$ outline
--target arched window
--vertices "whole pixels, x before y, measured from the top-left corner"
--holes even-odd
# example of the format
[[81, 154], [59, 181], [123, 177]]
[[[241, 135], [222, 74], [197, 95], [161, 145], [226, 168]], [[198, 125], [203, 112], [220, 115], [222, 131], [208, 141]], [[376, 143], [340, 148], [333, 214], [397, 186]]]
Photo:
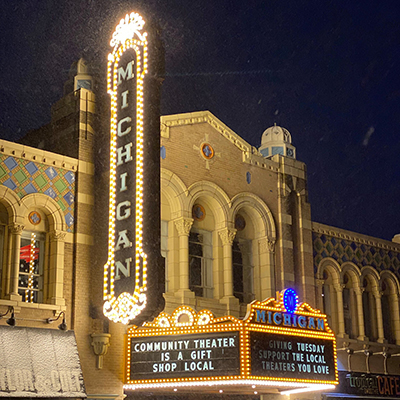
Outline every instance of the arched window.
[[212, 297], [212, 232], [194, 228], [192, 228], [189, 235], [189, 287], [198, 297]]
[[6, 226], [8, 222], [8, 214], [4, 205], [0, 203], [0, 298], [2, 298], [6, 288], [3, 288], [3, 284], [5, 284], [5, 279], [3, 276], [6, 270], [5, 266], [6, 264], [6, 248], [7, 250], [6, 241]]
[[349, 273], [345, 273], [343, 279], [344, 286], [343, 293], [343, 308], [345, 329], [345, 333], [351, 338], [355, 339], [359, 336], [358, 323], [357, 302], [356, 295], [354, 290], [355, 282], [353, 282]]
[[238, 298], [241, 303], [248, 303], [254, 300], [253, 268], [252, 245], [253, 228], [250, 219], [242, 209], [241, 213], [235, 216], [235, 223], [236, 235], [232, 245], [232, 257], [233, 291], [234, 296]]
[[165, 261], [165, 292], [169, 291], [168, 290], [168, 281], [169, 283], [168, 276], [168, 221], [162, 220], [161, 221], [161, 238], [160, 242], [161, 252], [162, 257], [164, 257]]
[[200, 203], [195, 203], [192, 209], [192, 217], [194, 221], [189, 236], [189, 289], [193, 291], [198, 297], [213, 298], [213, 272], [212, 268], [213, 260], [213, 248], [212, 243], [213, 237], [212, 232], [214, 229], [214, 219], [212, 214], [207, 205]]
[[331, 274], [329, 274], [327, 270], [323, 270], [323, 278], [324, 282], [322, 286], [322, 297], [323, 311], [327, 316], [328, 324], [333, 330], [337, 332], [337, 317], [338, 317], [337, 313], [337, 309], [336, 292], [334, 288], [333, 282], [333, 278]]
[[44, 273], [46, 250], [46, 232], [23, 231], [21, 236], [19, 269], [18, 286], [18, 294], [22, 296], [22, 301], [30, 303], [42, 303], [44, 299]]
[[18, 280], [18, 294], [22, 297], [22, 301], [28, 303], [45, 303], [49, 295], [47, 288], [48, 282], [48, 260], [49, 256], [48, 241], [48, 236], [49, 226], [46, 215], [42, 212], [36, 209], [31, 209], [28, 213], [25, 224], [25, 229], [22, 233], [20, 239], [20, 250]]
[[370, 341], [377, 341], [378, 337], [378, 331], [377, 316], [376, 303], [374, 293], [374, 287], [376, 284], [372, 277], [371, 279], [368, 275], [363, 278], [363, 286], [364, 290], [362, 295], [363, 311], [364, 320], [365, 334], [368, 337]]
[[381, 299], [382, 309], [382, 314], [384, 334], [385, 339], [391, 344], [396, 344], [395, 330], [394, 323], [393, 324], [394, 318], [394, 306], [392, 296], [393, 298], [394, 290], [390, 282], [387, 279], [383, 281], [381, 286], [383, 294]]

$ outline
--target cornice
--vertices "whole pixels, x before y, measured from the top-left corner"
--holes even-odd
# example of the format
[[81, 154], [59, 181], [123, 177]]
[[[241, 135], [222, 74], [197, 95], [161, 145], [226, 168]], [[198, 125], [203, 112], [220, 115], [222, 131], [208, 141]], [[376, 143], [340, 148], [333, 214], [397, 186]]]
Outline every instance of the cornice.
[[28, 146], [0, 139], [0, 153], [6, 156], [10, 156], [31, 161], [36, 162], [55, 167], [74, 171], [78, 171], [78, 160], [74, 158], [69, 157], [46, 151], [38, 149]]
[[393, 251], [400, 252], [400, 245], [397, 245], [392, 242], [386, 241], [384, 239], [374, 238], [348, 231], [343, 231], [342, 229], [318, 223], [312, 222], [312, 232], [323, 234], [337, 238], [346, 240], [379, 248]]
[[280, 164], [274, 161], [265, 159], [257, 149], [256, 147], [252, 146], [221, 121], [209, 111], [200, 111], [198, 112], [161, 116], [160, 121], [160, 125], [161, 137], [166, 138], [170, 138], [170, 128], [173, 127], [198, 124], [207, 123], [210, 125], [239, 149], [242, 151], [243, 157], [243, 162], [265, 169], [277, 172]]

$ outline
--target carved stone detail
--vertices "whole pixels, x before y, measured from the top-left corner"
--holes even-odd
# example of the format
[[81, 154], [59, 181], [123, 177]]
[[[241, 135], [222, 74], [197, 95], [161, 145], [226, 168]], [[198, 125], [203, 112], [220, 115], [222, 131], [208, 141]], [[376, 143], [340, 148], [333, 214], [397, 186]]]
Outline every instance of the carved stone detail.
[[102, 369], [103, 367], [103, 356], [107, 354], [108, 348], [110, 345], [110, 340], [111, 334], [103, 333], [94, 333], [90, 335], [92, 339], [91, 345], [93, 346], [93, 350], [96, 356], [96, 368], [98, 369]]
[[365, 290], [365, 288], [357, 287], [356, 288], [355, 286], [354, 291], [356, 294], [357, 295], [362, 295], [362, 294]]
[[218, 232], [221, 239], [223, 246], [228, 245], [232, 246], [234, 239], [236, 235], [237, 230], [235, 229], [230, 229], [226, 228], [222, 230], [221, 230]]
[[11, 234], [18, 235], [22, 233], [25, 228], [25, 226], [21, 224], [16, 223], [12, 223], [9, 227]]
[[275, 247], [276, 241], [267, 237], [265, 237], [261, 239], [260, 238], [259, 243], [260, 247], [267, 250], [268, 252], [273, 253], [275, 252]]
[[56, 230], [50, 234], [50, 240], [53, 241], [58, 241], [62, 242], [64, 241], [66, 236], [66, 232]]
[[381, 299], [384, 293], [385, 292], [375, 289], [374, 288], [372, 292], [375, 298]]
[[174, 221], [179, 236], [183, 236], [184, 235], [188, 236], [194, 220], [191, 218], [186, 218], [182, 217]]
[[325, 282], [325, 280], [323, 279], [315, 279], [315, 281], [316, 285], [320, 287], [324, 286]]
[[334, 288], [337, 293], [342, 293], [344, 288], [347, 286], [344, 284], [334, 284]]

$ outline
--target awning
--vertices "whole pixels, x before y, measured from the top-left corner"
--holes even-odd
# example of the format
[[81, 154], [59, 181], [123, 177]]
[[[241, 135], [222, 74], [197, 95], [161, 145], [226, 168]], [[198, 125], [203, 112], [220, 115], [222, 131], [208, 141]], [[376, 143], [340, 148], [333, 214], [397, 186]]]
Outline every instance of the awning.
[[0, 326], [0, 397], [65, 398], [86, 398], [86, 396], [75, 336], [73, 331], [62, 331], [51, 329], [43, 329], [19, 327]]

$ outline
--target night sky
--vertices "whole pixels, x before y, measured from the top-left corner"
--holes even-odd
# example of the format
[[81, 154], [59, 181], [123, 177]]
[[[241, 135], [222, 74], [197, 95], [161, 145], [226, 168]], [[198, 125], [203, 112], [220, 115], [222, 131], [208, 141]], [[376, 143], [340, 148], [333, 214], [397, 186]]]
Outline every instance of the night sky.
[[208, 110], [251, 144], [258, 147], [263, 131], [275, 122], [289, 130], [297, 150], [297, 158], [307, 164], [312, 217], [315, 221], [390, 240], [395, 234], [400, 233], [400, 156], [400, 9], [398, 1], [340, 0], [333, 1], [181, 0], [114, 1], [106, 0], [76, 0], [50, 1], [0, 0], [0, 137], [9, 140], [17, 140], [29, 130], [50, 122], [50, 106], [61, 97], [71, 64], [82, 56], [93, 63], [97, 74], [105, 76], [107, 52], [111, 51], [109, 43], [114, 27], [127, 12], [136, 11], [152, 17], [162, 28], [166, 54], [166, 76], [163, 87], [162, 114], [169, 114]]

